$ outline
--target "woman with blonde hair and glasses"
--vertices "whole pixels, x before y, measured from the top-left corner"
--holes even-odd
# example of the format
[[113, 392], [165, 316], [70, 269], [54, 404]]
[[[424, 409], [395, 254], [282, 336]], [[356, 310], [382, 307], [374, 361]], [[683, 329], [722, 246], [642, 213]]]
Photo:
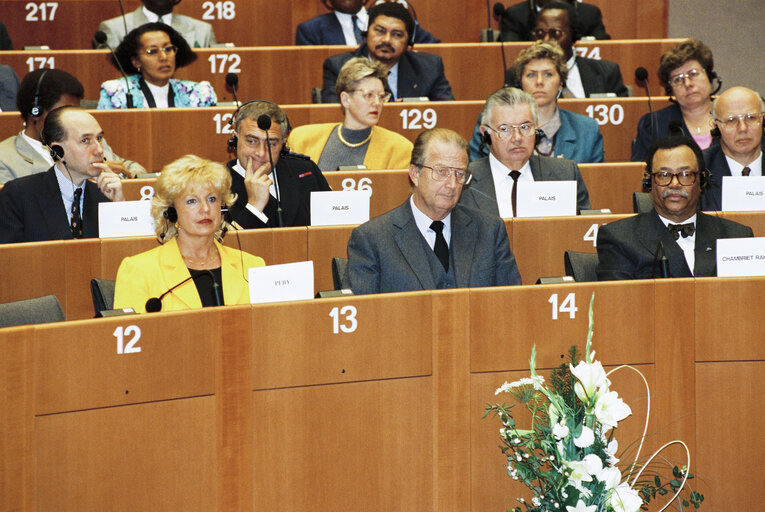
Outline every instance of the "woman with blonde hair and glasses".
[[231, 175], [223, 165], [192, 155], [186, 155], [164, 167], [156, 182], [151, 209], [160, 246], [123, 260], [118, 270], [115, 287], [114, 308], [133, 308], [136, 312], [185, 310], [218, 305], [249, 304], [248, 268], [266, 265], [262, 258], [221, 245], [226, 223], [221, 210], [235, 201], [235, 195], [231, 193]]
[[341, 166], [363, 165], [368, 169], [379, 170], [408, 168], [413, 143], [401, 135], [381, 127], [377, 126], [385, 103], [392, 97], [385, 89], [388, 71], [384, 64], [361, 57], [351, 58], [341, 69], [336, 84], [336, 89], [344, 116], [342, 123], [312, 124], [294, 128], [289, 138], [289, 145], [293, 151], [307, 155], [324, 171], [335, 171]]

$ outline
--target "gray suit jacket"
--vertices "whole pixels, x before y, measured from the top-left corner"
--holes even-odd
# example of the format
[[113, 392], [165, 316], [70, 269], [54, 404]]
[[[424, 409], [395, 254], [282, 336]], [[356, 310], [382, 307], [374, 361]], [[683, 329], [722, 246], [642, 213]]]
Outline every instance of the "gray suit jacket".
[[[591, 208], [588, 192], [577, 164], [573, 160], [532, 155], [529, 160], [532, 174], [535, 181], [568, 181], [575, 180], [577, 184], [577, 210], [579, 211]], [[497, 216], [499, 212], [497, 204], [496, 191], [493, 180], [488, 156], [470, 163], [468, 169], [474, 174], [471, 182], [463, 191], [460, 202], [465, 205]]]
[[669, 277], [716, 277], [716, 239], [733, 238], [753, 237], [752, 228], [739, 223], [698, 212], [696, 224], [695, 257], [694, 271], [692, 275], [682, 250], [661, 220], [655, 210], [604, 225], [598, 230], [597, 241], [597, 249], [599, 260], [597, 271], [599, 280], [647, 279], [661, 276], [658, 264], [654, 269], [654, 261], [659, 242], [662, 242], [669, 265]]
[[16, 111], [17, 109], [16, 101], [17, 93], [20, 83], [15, 71], [9, 65], [0, 65], [0, 108], [3, 111]]
[[[41, 172], [48, 170], [51, 166], [20, 134], [8, 138], [0, 143], [0, 185], [13, 179]], [[136, 162], [124, 159], [116, 155], [103, 138], [102, 143], [105, 158], [110, 161], [119, 161], [129, 170], [133, 173], [145, 173], [146, 169]]]
[[[209, 47], [216, 43], [214, 32], [211, 24], [183, 15], [172, 13], [172, 28], [181, 34], [186, 40], [190, 47]], [[126, 35], [122, 15], [100, 22], [98, 29], [107, 35], [107, 43], [114, 49]], [[144, 14], [142, 6], [131, 13], [127, 13], [125, 17], [128, 32], [140, 26], [149, 22]]]
[[[427, 260], [427, 246], [415, 222], [408, 198], [404, 204], [355, 228], [352, 233], [348, 245], [348, 276], [351, 288], [357, 294], [396, 292], [435, 289], [436, 284]], [[505, 226], [501, 219], [458, 205], [452, 210], [451, 227], [450, 259], [457, 287], [468, 287], [521, 285], [521, 278], [509, 242]]]

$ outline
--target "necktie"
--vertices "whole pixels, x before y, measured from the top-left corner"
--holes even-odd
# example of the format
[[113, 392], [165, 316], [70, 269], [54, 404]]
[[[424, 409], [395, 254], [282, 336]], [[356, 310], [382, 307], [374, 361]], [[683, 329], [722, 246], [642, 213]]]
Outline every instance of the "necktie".
[[77, 239], [82, 238], [83, 234], [82, 219], [80, 209], [80, 202], [83, 191], [81, 187], [74, 190], [74, 198], [71, 210], [70, 221], [73, 238]]
[[356, 15], [352, 15], [351, 20], [352, 21], [353, 33], [357, 44], [360, 44], [362, 41], [362, 36], [361, 31], [358, 25], [358, 18]]
[[684, 239], [693, 235], [695, 231], [694, 223], [690, 223], [682, 224], [668, 224], [668, 229], [677, 241], [681, 233]]
[[752, 170], [748, 167], [744, 167], [742, 171], [742, 176], [749, 176], [751, 171]]
[[513, 180], [513, 185], [511, 193], [511, 201], [512, 207], [513, 217], [517, 217], [517, 187], [518, 179], [521, 174], [519, 171], [515, 170], [508, 173]]
[[449, 266], [449, 249], [443, 234], [444, 223], [441, 221], [433, 221], [430, 227], [436, 234], [436, 238], [434, 246], [434, 250], [435, 254], [443, 266], [446, 272], [448, 272]]

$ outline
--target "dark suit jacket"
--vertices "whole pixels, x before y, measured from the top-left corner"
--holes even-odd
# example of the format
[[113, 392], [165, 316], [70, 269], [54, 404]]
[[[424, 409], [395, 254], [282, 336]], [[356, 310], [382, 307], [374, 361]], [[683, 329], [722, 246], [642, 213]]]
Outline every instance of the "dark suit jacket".
[[13, 47], [11, 39], [4, 24], [0, 21], [0, 50], [13, 50]]
[[[711, 172], [710, 181], [710, 187], [701, 197], [701, 209], [705, 211], [722, 211], [722, 177], [732, 175], [719, 140], [703, 151], [706, 167]], [[765, 138], [763, 136], [762, 151], [765, 152]]]
[[[415, 222], [410, 203], [408, 198], [402, 205], [355, 228], [352, 233], [348, 245], [348, 276], [351, 287], [355, 294], [383, 293], [435, 289], [436, 284], [427, 259], [429, 250]], [[504, 223], [498, 217], [484, 214], [458, 204], [452, 211], [451, 228], [450, 259], [457, 287], [468, 287], [520, 285], [521, 279], [513, 254], [509, 247], [509, 241]]]
[[20, 83], [16, 74], [10, 66], [4, 65], [0, 65], [0, 108], [3, 111], [16, 111], [17, 109], [16, 101], [17, 93]]
[[[334, 13], [331, 12], [311, 19], [298, 25], [296, 32], [296, 45], [345, 45], [346, 43], [340, 23]], [[414, 32], [414, 40], [415, 44], [439, 43], [441, 41], [425, 30], [418, 23]]]
[[[399, 61], [398, 76], [398, 98], [427, 96], [431, 101], [447, 101], [454, 100], [450, 84], [445, 76], [442, 58], [436, 55], [406, 50]], [[333, 56], [326, 59], [323, 65], [323, 80], [322, 103], [338, 103], [339, 99], [335, 91], [337, 78], [340, 70], [345, 63], [353, 57], [362, 56], [367, 57], [368, 53], [366, 44], [362, 44], [357, 50]]]
[[[282, 155], [276, 165], [276, 174], [281, 195], [282, 214], [284, 227], [310, 225], [310, 192], [315, 191], [327, 191], [332, 190], [316, 164], [304, 156], [291, 153], [286, 155]], [[269, 218], [266, 224], [246, 208], [248, 198], [243, 177], [232, 169], [236, 163], [235, 159], [228, 162], [227, 166], [232, 177], [232, 191], [238, 195], [234, 205], [229, 208], [232, 222], [238, 224], [241, 228], [246, 229], [279, 227], [276, 200], [272, 195], [263, 213]]]
[[[581, 79], [585, 94], [588, 97], [593, 94], [604, 93], [614, 93], [618, 96], [625, 97], [629, 95], [629, 91], [623, 83], [623, 79], [618, 64], [611, 61], [585, 58], [577, 56], [575, 59], [579, 69]], [[508, 68], [505, 79], [507, 84], [520, 88], [519, 82], [514, 75], [513, 68]]]
[[669, 261], [669, 277], [705, 277], [716, 276], [716, 240], [723, 238], [735, 238], [752, 237], [753, 233], [751, 228], [732, 221], [697, 212], [694, 273], [692, 275], [682, 250], [654, 210], [601, 226], [597, 236], [597, 250], [599, 261], [597, 272], [599, 280], [646, 279], [660, 276], [658, 265], [654, 272], [654, 260], [659, 242], [663, 244], [664, 250]]
[[[500, 20], [501, 37], [503, 41], [532, 41], [531, 29], [535, 26], [537, 13], [531, 9], [528, 0], [508, 7]], [[577, 24], [576, 31], [579, 37], [592, 36], [598, 39], [611, 39], [603, 24], [601, 11], [597, 6], [585, 3], [576, 3], [577, 13]]]
[[[577, 180], [577, 211], [591, 208], [588, 192], [577, 164], [571, 160], [533, 155], [529, 159], [532, 175], [535, 181], [564, 181]], [[464, 189], [460, 199], [460, 203], [487, 213], [498, 215], [499, 211], [497, 204], [496, 192], [490, 167], [489, 158], [487, 157], [469, 163], [468, 169], [474, 174], [471, 183]]]
[[[636, 139], [633, 141], [631, 161], [645, 161], [652, 141], [651, 136], [651, 122], [653, 118], [654, 132], [654, 141], [669, 135], [669, 123], [674, 120], [682, 123], [683, 133], [687, 136], [691, 137], [691, 133], [684, 121], [680, 107], [676, 104], [672, 104], [655, 112], [652, 117], [650, 113], [643, 115], [639, 121]], [[712, 145], [719, 141], [719, 136], [713, 138]]]
[[[8, 181], [0, 191], [0, 243], [27, 242], [66, 239], [73, 239], [68, 214], [65, 209], [53, 166], [48, 171]], [[86, 181], [83, 204], [83, 238], [98, 238], [98, 203], [109, 201], [92, 181]]]

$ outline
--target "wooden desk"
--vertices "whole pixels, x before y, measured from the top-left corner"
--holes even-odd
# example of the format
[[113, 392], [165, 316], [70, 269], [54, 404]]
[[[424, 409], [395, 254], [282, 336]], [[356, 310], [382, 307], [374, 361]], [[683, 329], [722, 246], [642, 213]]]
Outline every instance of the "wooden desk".
[[[294, 45], [297, 24], [327, 12], [319, 1], [291, 0], [275, 2], [265, 0], [229, 1], [225, 2], [184, 2], [173, 11], [212, 23], [218, 42], [232, 42], [239, 46]], [[55, 49], [78, 48], [90, 48], [92, 39], [100, 21], [120, 15], [119, 4], [106, 0], [59, 0], [52, 2], [29, 2], [25, 0], [3, 0], [4, 19], [15, 48], [20, 49], [28, 45], [46, 44]], [[479, 0], [467, 0], [444, 9], [442, 4], [435, 0], [419, 0], [416, 7], [418, 19], [424, 28], [445, 42], [478, 42], [481, 29], [486, 28], [486, 5]], [[663, 0], [624, 0], [617, 5], [603, 0], [593, 0], [593, 4], [601, 8], [608, 31], [613, 38], [624, 39], [665, 37], [667, 33], [667, 2]], [[125, 13], [130, 13], [142, 4], [137, 0], [124, 0]], [[496, 28], [498, 24], [492, 20], [492, 26]]]
[[[225, 84], [225, 75], [230, 72], [241, 74], [238, 92], [239, 99], [267, 98], [280, 104], [299, 104], [312, 102], [311, 88], [322, 87], [322, 64], [327, 57], [348, 51], [353, 48], [338, 46], [321, 46], [307, 47], [280, 46], [276, 47], [249, 47], [214, 49], [202, 48], [194, 50], [198, 56], [196, 62], [177, 71], [176, 78], [211, 82], [218, 96], [218, 101], [234, 101]], [[443, 58], [446, 76], [451, 83], [455, 100], [482, 100], [505, 83], [501, 55], [502, 48], [499, 43], [457, 43], [451, 44], [417, 45], [417, 50], [439, 55]], [[52, 51], [4, 52], [3, 61], [12, 67], [21, 78], [32, 69], [51, 67], [65, 70], [77, 76], [84, 86], [86, 98], [97, 99], [101, 82], [120, 77], [119, 71], [110, 64], [109, 50], [50, 50]], [[587, 42], [579, 44], [583, 53], [590, 55], [597, 53], [601, 58], [617, 62], [620, 66], [625, 84], [634, 86], [634, 94], [643, 95], [642, 90], [635, 85], [634, 72], [635, 67], [644, 66], [649, 72], [654, 84], [659, 82], [655, 73], [662, 53], [681, 41], [677, 39], [655, 39]], [[511, 63], [524, 48], [532, 43], [508, 43], [504, 45], [507, 62]], [[262, 70], [280, 70], [277, 74]]]

